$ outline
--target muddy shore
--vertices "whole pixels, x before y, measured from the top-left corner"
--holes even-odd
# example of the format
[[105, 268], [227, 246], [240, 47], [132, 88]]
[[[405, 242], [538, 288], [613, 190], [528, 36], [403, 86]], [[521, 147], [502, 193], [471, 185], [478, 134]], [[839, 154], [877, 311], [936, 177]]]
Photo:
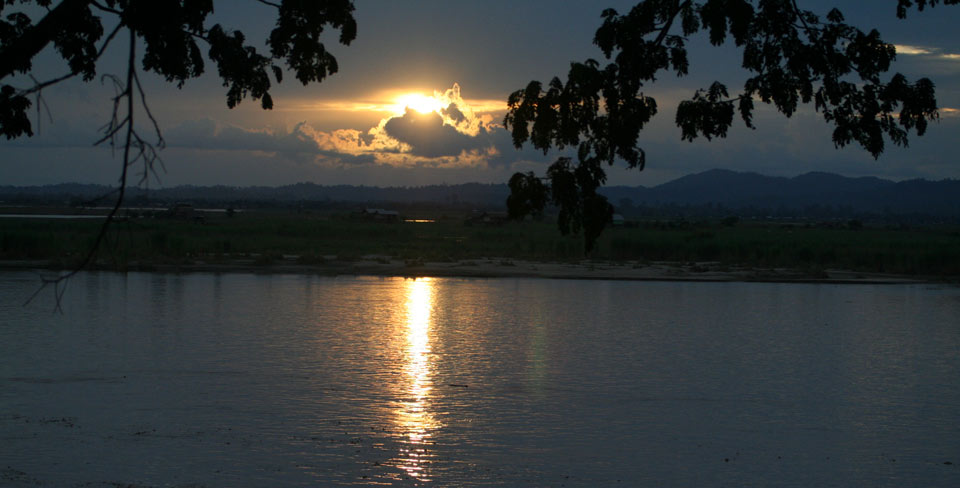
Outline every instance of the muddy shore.
[[[295, 256], [286, 256], [282, 259], [265, 264], [254, 258], [209, 262], [199, 260], [179, 263], [130, 263], [125, 271], [173, 273], [205, 272], [210, 273], [250, 273], [311, 274], [323, 276], [453, 277], [474, 278], [533, 278], [556, 279], [655, 281], [820, 283], [883, 284], [937, 283], [954, 282], [958, 280], [935, 277], [864, 272], [835, 269], [810, 271], [784, 268], [763, 268], [734, 266], [716, 262], [681, 263], [673, 262], [600, 262], [596, 261], [566, 262], [541, 262], [496, 258], [487, 258], [446, 262], [425, 262], [417, 260], [397, 260], [382, 256], [366, 256], [357, 260], [339, 260], [332, 256], [319, 263], [303, 263]], [[58, 271], [58, 267], [49, 261], [0, 261], [0, 270], [35, 269], [50, 273]], [[92, 269], [113, 270], [104, 266]]]

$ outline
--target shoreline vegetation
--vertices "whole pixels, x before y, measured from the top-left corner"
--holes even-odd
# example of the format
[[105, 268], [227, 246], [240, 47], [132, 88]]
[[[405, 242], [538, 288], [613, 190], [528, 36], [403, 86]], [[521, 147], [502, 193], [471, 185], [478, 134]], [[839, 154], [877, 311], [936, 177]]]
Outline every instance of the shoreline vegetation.
[[[187, 216], [132, 216], [115, 223], [91, 270], [165, 272], [237, 272], [416, 277], [519, 277], [628, 280], [871, 283], [960, 282], [960, 229], [950, 226], [910, 228], [864, 225], [856, 221], [830, 222], [796, 222], [717, 220], [655, 220], [632, 222], [605, 230], [591, 256], [584, 257], [582, 236], [561, 236], [552, 220], [516, 222], [484, 221], [468, 214], [404, 216], [408, 221], [385, 222], [349, 213], [315, 213], [286, 210], [261, 210], [244, 212], [200, 212]], [[0, 218], [0, 269], [42, 269], [58, 271], [74, 269], [89, 249], [102, 219], [50, 219], [62, 209], [32, 208], [36, 218]]]

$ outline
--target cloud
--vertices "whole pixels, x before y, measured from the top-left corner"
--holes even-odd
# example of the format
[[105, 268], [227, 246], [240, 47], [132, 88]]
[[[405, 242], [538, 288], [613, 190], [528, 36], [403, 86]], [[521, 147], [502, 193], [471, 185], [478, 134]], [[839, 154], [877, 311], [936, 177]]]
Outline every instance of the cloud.
[[289, 129], [248, 129], [207, 119], [187, 121], [165, 132], [168, 144], [173, 147], [213, 150], [248, 151], [270, 154], [296, 163], [323, 166], [384, 165], [403, 167], [472, 167], [511, 164], [519, 159], [543, 160], [528, 151], [516, 152], [509, 135], [502, 126], [495, 124], [491, 113], [478, 113], [462, 98], [459, 85], [454, 84], [450, 89], [432, 95], [440, 110], [423, 113], [407, 107], [402, 114], [385, 117], [377, 125], [366, 130], [348, 129], [321, 131], [302, 121]]
[[293, 160], [299, 159], [298, 154], [315, 154], [321, 149], [314, 139], [311, 128], [302, 123], [295, 126], [291, 131], [259, 129], [248, 129], [222, 123], [209, 119], [186, 121], [166, 131], [165, 135], [168, 145], [175, 147], [216, 150], [255, 151], [259, 152], [280, 153]]
[[[460, 132], [455, 126], [445, 123], [444, 116], [436, 112], [431, 112], [424, 114], [408, 108], [403, 116], [389, 119], [384, 126], [387, 135], [409, 146], [410, 153], [428, 158], [456, 155], [465, 150], [479, 149], [484, 146], [489, 146], [489, 140], [485, 136], [487, 131], [481, 126], [477, 135], [473, 136]], [[461, 120], [465, 119], [462, 113], [454, 107]]]
[[457, 123], [463, 123], [466, 119], [465, 114], [457, 108], [456, 104], [450, 103], [446, 108], [442, 109], [440, 113], [445, 116], [453, 120]]
[[895, 44], [894, 46], [897, 54], [912, 55], [924, 55], [931, 54], [935, 48], [930, 48], [921, 46], [905, 45]]
[[[437, 110], [424, 113], [398, 104], [404, 93], [391, 93], [394, 98], [376, 101], [377, 110], [370, 110], [380, 121], [371, 125], [337, 129], [326, 127], [322, 131], [303, 120], [290, 126], [248, 127], [208, 117], [184, 120], [175, 125], [162, 128], [167, 147], [188, 150], [235, 153], [235, 158], [273, 158], [301, 165], [336, 168], [364, 165], [374, 167], [390, 166], [400, 168], [458, 168], [509, 167], [520, 161], [544, 161], [556, 157], [545, 158], [541, 152], [527, 149], [516, 151], [508, 132], [494, 121], [500, 118], [505, 107], [503, 102], [464, 99], [459, 84], [453, 84], [450, 88], [434, 92], [432, 97], [419, 96], [431, 102], [426, 105]], [[83, 124], [60, 123], [43, 130], [37, 137], [1, 142], [7, 147], [87, 147], [99, 137], [94, 127]]]
[[960, 53], [943, 52], [943, 49], [936, 47], [924, 46], [906, 45], [894, 44], [897, 54], [901, 54], [911, 56], [919, 56], [928, 59], [953, 62], [960, 61]]

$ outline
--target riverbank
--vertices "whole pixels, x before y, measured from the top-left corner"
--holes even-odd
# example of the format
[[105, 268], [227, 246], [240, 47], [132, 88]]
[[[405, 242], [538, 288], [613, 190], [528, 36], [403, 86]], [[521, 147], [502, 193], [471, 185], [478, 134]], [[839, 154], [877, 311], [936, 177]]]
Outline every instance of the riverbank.
[[[244, 273], [267, 274], [310, 274], [324, 276], [374, 276], [397, 277], [526, 278], [592, 280], [723, 282], [749, 282], [885, 284], [950, 283], [959, 280], [941, 276], [922, 276], [834, 269], [810, 271], [786, 268], [759, 268], [743, 266], [730, 266], [717, 262], [680, 263], [676, 262], [610, 262], [585, 260], [580, 262], [552, 262], [491, 258], [438, 262], [391, 259], [385, 256], [370, 255], [347, 261], [331, 256], [321, 262], [306, 264], [299, 262], [299, 256], [285, 256], [267, 263], [259, 262], [258, 258], [172, 263], [131, 263], [123, 271], [171, 273]], [[70, 270], [60, 268], [56, 263], [34, 260], [0, 261], [0, 270], [17, 270], [32, 269], [51, 274]], [[112, 267], [98, 266], [90, 270], [117, 271]]]
[[[397, 276], [516, 276], [549, 278], [723, 281], [785, 281], [960, 282], [960, 229], [945, 226], [906, 228], [764, 222], [748, 222], [729, 225], [721, 222], [647, 221], [606, 229], [586, 261], [582, 236], [561, 236], [553, 222], [471, 223], [462, 216], [432, 216], [412, 222], [387, 223], [354, 218], [350, 215], [252, 212], [233, 215], [212, 215], [200, 221], [165, 218], [130, 219], [115, 223], [101, 244], [95, 268], [115, 271], [224, 272], [232, 271]], [[0, 268], [75, 269], [89, 252], [102, 223], [88, 220], [0, 219]]]

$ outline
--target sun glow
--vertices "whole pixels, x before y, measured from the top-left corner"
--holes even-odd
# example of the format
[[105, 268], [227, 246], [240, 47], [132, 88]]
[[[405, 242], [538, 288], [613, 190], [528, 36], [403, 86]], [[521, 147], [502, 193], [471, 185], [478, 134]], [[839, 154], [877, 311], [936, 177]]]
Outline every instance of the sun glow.
[[402, 115], [408, 108], [424, 114], [432, 112], [439, 112], [443, 107], [442, 102], [433, 96], [428, 96], [418, 93], [409, 93], [398, 96], [395, 100], [393, 108], [394, 112]]

